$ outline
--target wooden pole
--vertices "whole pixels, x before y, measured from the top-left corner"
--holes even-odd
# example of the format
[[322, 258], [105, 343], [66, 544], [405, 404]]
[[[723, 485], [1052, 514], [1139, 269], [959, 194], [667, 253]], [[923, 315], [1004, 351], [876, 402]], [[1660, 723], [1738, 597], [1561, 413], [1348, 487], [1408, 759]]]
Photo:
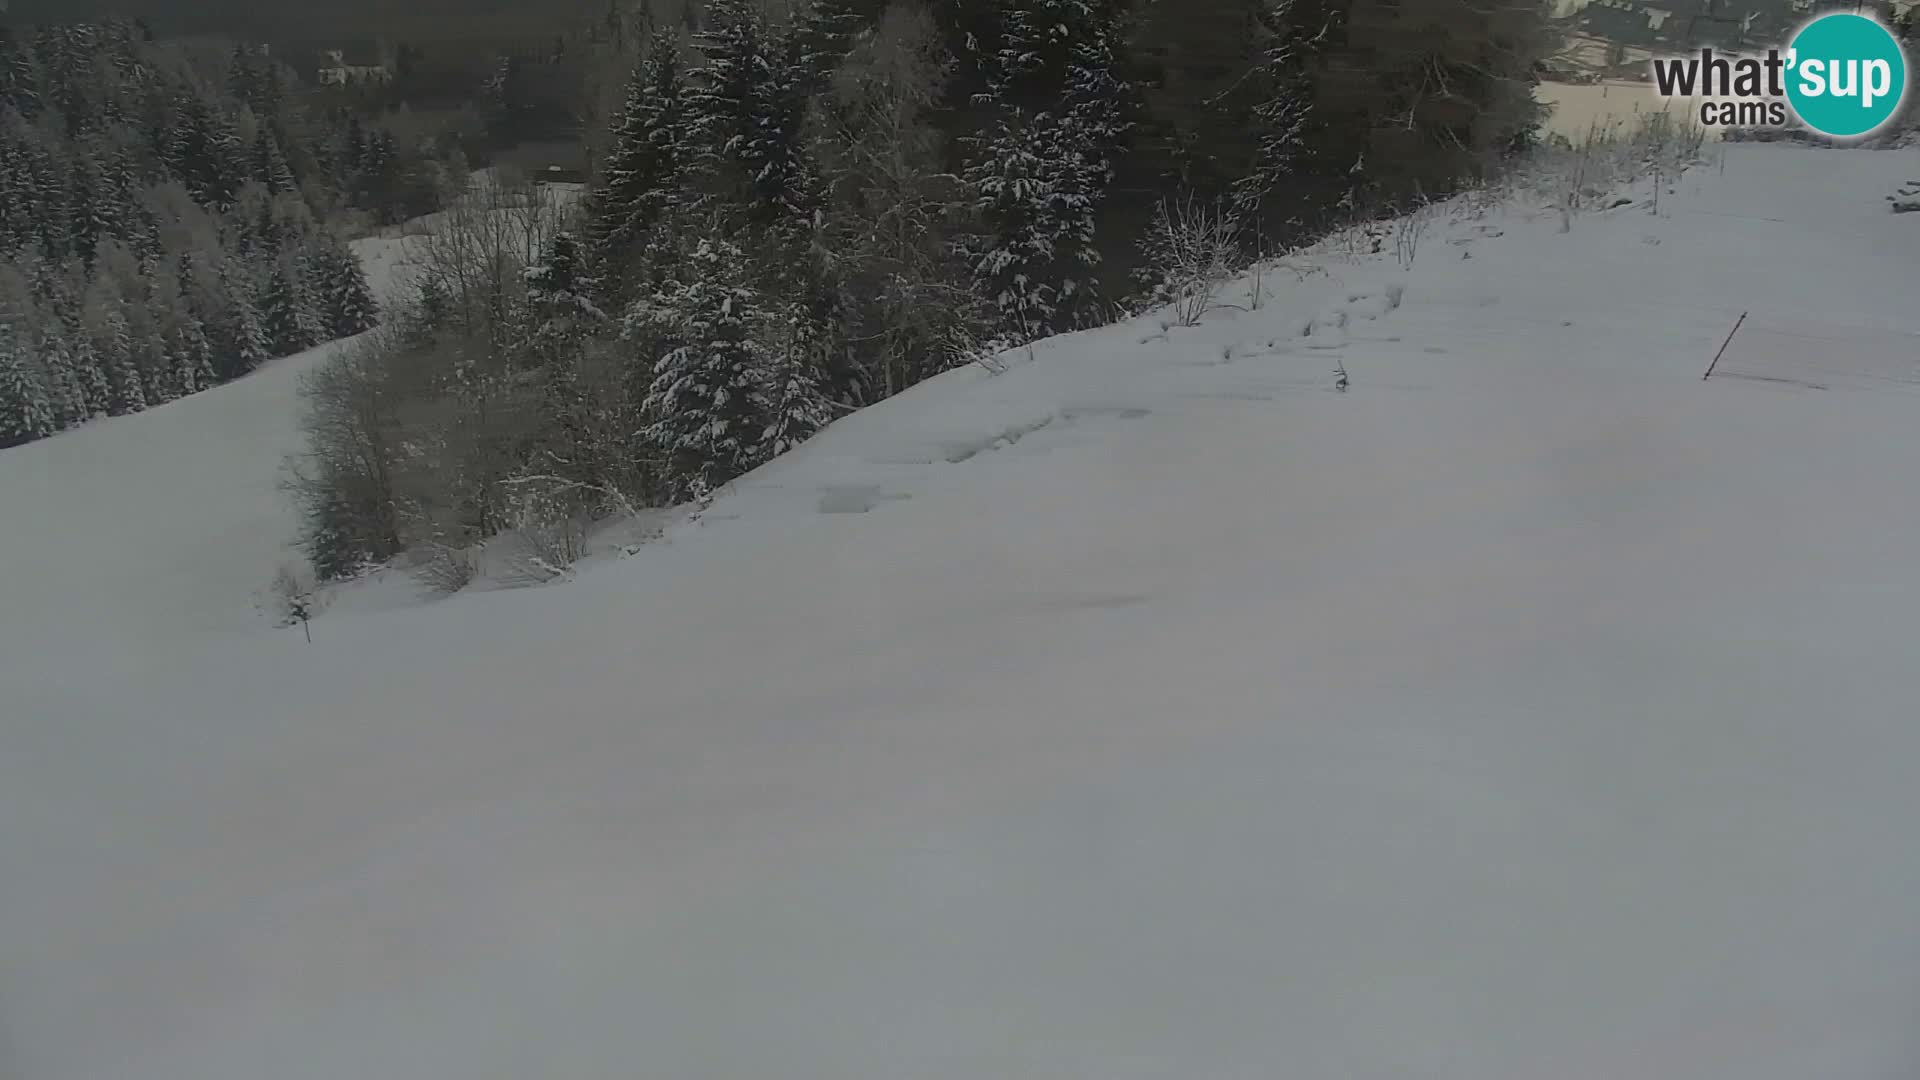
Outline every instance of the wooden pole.
[[1743, 324], [1749, 312], [1743, 311], [1717, 352], [1703, 376], [1703, 381], [1710, 377], [1734, 336]]

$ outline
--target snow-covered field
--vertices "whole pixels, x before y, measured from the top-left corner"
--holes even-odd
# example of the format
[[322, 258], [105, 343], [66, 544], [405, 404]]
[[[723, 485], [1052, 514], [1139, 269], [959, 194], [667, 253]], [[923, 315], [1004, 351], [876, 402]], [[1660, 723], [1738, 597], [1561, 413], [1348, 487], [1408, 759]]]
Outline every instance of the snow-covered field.
[[[271, 487], [290, 434], [290, 378], [311, 356], [164, 408], [0, 454], [0, 1075], [10, 1080], [262, 1080], [1323, 1078], [1881, 1080], [1920, 1070], [1919, 668], [1920, 537], [1920, 217], [1887, 213], [1886, 193], [1920, 173], [1920, 155], [1738, 145], [1659, 202], [1574, 219], [1507, 217], [1436, 224], [1407, 272], [1391, 260], [1266, 280], [1276, 297], [1185, 330], [1148, 319], [1044, 343], [1003, 376], [963, 369], [843, 422], [634, 556], [588, 567], [574, 583], [320, 618], [311, 644], [247, 610], [292, 528]], [[1710, 381], [1700, 376], [1741, 312], [1750, 314]]]

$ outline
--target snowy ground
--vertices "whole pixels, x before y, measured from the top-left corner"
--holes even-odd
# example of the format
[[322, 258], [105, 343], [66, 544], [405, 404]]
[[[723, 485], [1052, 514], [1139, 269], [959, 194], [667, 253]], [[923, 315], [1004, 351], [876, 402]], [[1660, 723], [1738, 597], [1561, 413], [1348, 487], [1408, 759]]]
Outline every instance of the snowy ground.
[[[1920, 445], [1920, 217], [1888, 214], [1885, 194], [1920, 173], [1920, 155], [1742, 145], [1661, 200], [1574, 220], [1458, 220], [1426, 238], [1410, 271], [1376, 262], [1274, 287], [1266, 306], [1164, 331], [1150, 319], [1046, 343], [1004, 376], [960, 370], [842, 423], [634, 557], [589, 568], [576, 583], [319, 619], [313, 641], [239, 617], [283, 538], [267, 490], [287, 435], [285, 377], [310, 358], [159, 410], [0, 454], [0, 686], [0, 1076], [20, 1080], [1095, 1078], [1897, 1078], [1920, 1069], [1920, 854], [1914, 846], [1920, 507], [1911, 464]], [[1750, 315], [1710, 382], [1699, 376], [1742, 311]]]

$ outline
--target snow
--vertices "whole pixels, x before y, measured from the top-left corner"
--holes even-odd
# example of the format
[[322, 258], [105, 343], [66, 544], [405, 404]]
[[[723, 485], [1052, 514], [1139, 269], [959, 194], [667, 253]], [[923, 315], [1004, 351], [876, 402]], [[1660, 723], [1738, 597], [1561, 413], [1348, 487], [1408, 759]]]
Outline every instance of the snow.
[[[69, 671], [90, 671], [93, 661], [157, 664], [179, 649], [197, 649], [213, 634], [258, 630], [259, 596], [280, 565], [300, 560], [292, 545], [296, 524], [279, 489], [282, 461], [301, 445], [295, 422], [300, 376], [349, 343], [335, 342], [298, 355], [270, 361], [245, 379], [130, 416], [94, 422], [85, 428], [9, 450], [0, 462], [0, 504], [10, 508], [0, 533], [11, 568], [0, 580], [0, 671], [17, 664], [24, 673], [46, 656], [61, 658]], [[360, 240], [351, 245], [367, 267], [370, 288], [379, 296], [392, 296], [406, 241], [395, 239]]]
[[[219, 390], [0, 454], [0, 686], [0, 1075], [21, 1080], [161, 1080], [1036, 1077], [1895, 1078], [1920, 1063], [1920, 859], [1913, 846], [1920, 620], [1913, 378], [1920, 219], [1887, 213], [1885, 193], [1915, 173], [1915, 155], [1740, 144], [1660, 198], [1586, 216], [1443, 221], [1411, 264], [1338, 261], [1305, 280], [1273, 272], [1258, 311], [1219, 310], [1190, 330], [1145, 319], [1042, 343], [1000, 375], [962, 369], [842, 421], [638, 552], [552, 586], [320, 617], [313, 638], [240, 617], [292, 525], [270, 500], [299, 358]], [[1700, 376], [1742, 311], [1749, 317], [1710, 381]]]

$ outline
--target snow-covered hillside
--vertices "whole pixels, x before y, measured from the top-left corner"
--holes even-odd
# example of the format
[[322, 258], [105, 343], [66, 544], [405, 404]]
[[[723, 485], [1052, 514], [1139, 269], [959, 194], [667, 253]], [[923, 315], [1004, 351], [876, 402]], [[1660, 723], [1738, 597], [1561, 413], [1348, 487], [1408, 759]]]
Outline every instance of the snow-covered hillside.
[[[1885, 194], [1920, 173], [1920, 155], [1742, 145], [1647, 206], [1582, 217], [1436, 221], [1414, 257], [1266, 279], [1274, 298], [1185, 330], [1148, 319], [1044, 343], [1003, 375], [958, 370], [840, 423], [634, 556], [588, 567], [574, 583], [320, 618], [312, 641], [245, 614], [292, 524], [271, 497], [299, 360], [167, 407], [0, 454], [0, 1040], [0, 1076], [22, 1080], [360, 1080], [1028, 1078], [1892, 1078], [1920, 1069], [1920, 853], [1915, 853], [1920, 536], [1920, 216], [1888, 214]], [[1711, 381], [1700, 376], [1742, 312], [1748, 315]]]

